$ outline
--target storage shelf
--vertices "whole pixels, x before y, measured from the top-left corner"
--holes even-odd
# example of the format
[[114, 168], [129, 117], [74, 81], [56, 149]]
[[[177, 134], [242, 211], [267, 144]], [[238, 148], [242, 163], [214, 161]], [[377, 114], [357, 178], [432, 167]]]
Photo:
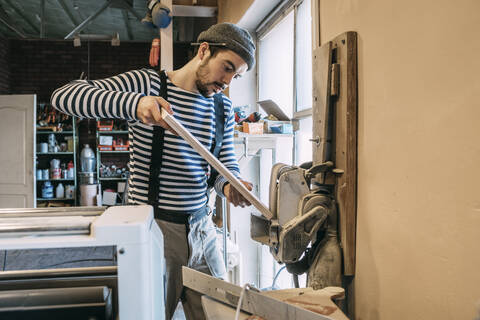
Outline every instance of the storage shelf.
[[99, 151], [99, 153], [104, 154], [108, 154], [123, 153], [127, 153], [131, 152], [127, 150], [125, 151]]
[[45, 152], [47, 153], [43, 152], [36, 152], [37, 155], [72, 155], [75, 153], [73, 152]]
[[104, 181], [110, 181], [121, 180], [119, 181], [123, 180], [127, 180], [127, 178], [117, 177], [100, 177], [99, 180]]
[[99, 136], [100, 135], [117, 134], [127, 134], [129, 133], [128, 130], [114, 130], [110, 131], [98, 131]]
[[[50, 174], [47, 179], [36, 179], [36, 173], [34, 179], [34, 186], [36, 190], [36, 195], [35, 200], [36, 204], [48, 202], [65, 202], [65, 205], [78, 205], [79, 196], [79, 189], [77, 183], [77, 158], [79, 137], [77, 129], [77, 122], [75, 117], [68, 116], [66, 119], [62, 116], [56, 120], [63, 119], [61, 128], [55, 124], [48, 126], [40, 126], [37, 121], [35, 127], [35, 141], [37, 145], [45, 143], [50, 135], [54, 136], [58, 146], [63, 143], [68, 144], [68, 148], [63, 149], [58, 148], [56, 152], [43, 152], [39, 147], [35, 149], [34, 160], [36, 160], [35, 173], [42, 168], [50, 168], [50, 160], [57, 159], [63, 164], [73, 163], [73, 176], [61, 176], [55, 175], [60, 179], [52, 179]], [[57, 185], [62, 184], [65, 186], [64, 198], [56, 198], [56, 193], [49, 193], [54, 197], [48, 198], [42, 197], [42, 189], [47, 181], [55, 188]], [[37, 115], [44, 120], [46, 112], [51, 112], [46, 109], [47, 105], [51, 107], [49, 103], [37, 103]], [[74, 193], [72, 198], [66, 198], [66, 186], [73, 186]], [[60, 111], [52, 109], [57, 115], [61, 115]]]
[[37, 134], [53, 134], [51, 133], [56, 134], [66, 134], [64, 135], [68, 134], [73, 135], [74, 132], [72, 131], [50, 131], [38, 130], [37, 128]]

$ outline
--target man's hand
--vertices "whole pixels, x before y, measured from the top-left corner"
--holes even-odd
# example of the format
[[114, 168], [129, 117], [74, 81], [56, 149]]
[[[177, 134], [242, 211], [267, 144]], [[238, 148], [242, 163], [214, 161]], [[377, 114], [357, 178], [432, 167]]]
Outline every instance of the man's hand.
[[[249, 201], [244, 198], [231, 184], [227, 182], [224, 187], [223, 190], [224, 194], [229, 202], [233, 204], [235, 207], [239, 206], [243, 207], [251, 205]], [[252, 183], [242, 180], [240, 180], [250, 192], [253, 188]]]
[[143, 96], [139, 101], [137, 107], [137, 118], [141, 121], [146, 124], [153, 125], [159, 125], [165, 129], [170, 131], [175, 134], [177, 133], [163, 120], [161, 113], [162, 108], [166, 110], [170, 115], [174, 115], [169, 103], [161, 97], [149, 96]]

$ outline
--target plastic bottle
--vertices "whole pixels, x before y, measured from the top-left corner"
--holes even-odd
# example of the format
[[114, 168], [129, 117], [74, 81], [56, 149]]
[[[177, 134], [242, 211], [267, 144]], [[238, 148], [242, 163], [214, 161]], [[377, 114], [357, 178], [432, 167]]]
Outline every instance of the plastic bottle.
[[64, 198], [65, 195], [64, 191], [64, 187], [62, 183], [59, 183], [56, 189], [56, 198]]
[[50, 181], [46, 181], [43, 185], [42, 190], [42, 198], [53, 198], [53, 187]]
[[81, 160], [81, 168], [82, 172], [94, 172], [95, 170], [95, 155], [93, 151], [89, 146], [88, 144], [85, 144], [83, 149], [82, 149], [80, 158]]

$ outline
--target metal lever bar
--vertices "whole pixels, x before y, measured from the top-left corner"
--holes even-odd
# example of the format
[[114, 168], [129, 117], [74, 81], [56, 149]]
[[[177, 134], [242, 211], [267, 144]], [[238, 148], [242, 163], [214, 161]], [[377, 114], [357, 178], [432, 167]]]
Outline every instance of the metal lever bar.
[[272, 219], [273, 215], [267, 207], [252, 193], [238, 179], [206, 148], [179, 122], [162, 108], [162, 117], [169, 126], [173, 129], [195, 150], [213, 167], [223, 176], [228, 180], [235, 189], [241, 193], [243, 197], [259, 210], [262, 215], [268, 219]]

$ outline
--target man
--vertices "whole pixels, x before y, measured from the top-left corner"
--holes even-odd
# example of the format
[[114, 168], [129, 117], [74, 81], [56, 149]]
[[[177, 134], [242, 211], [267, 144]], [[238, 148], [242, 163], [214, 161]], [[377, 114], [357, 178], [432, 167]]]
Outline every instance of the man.
[[[180, 69], [166, 72], [166, 91], [167, 101], [159, 96], [161, 91], [161, 77], [157, 71], [144, 69], [131, 71], [107, 79], [92, 81], [75, 81], [58, 89], [52, 94], [51, 102], [54, 107], [70, 115], [92, 118], [117, 118], [127, 120], [129, 125], [130, 157], [129, 168], [130, 172], [128, 200], [130, 204], [148, 204], [153, 183], [158, 185], [158, 191], [155, 195], [155, 218], [164, 235], [166, 269], [166, 319], [171, 318], [181, 297], [187, 319], [204, 319], [199, 294], [182, 286], [181, 266], [185, 265], [223, 279], [227, 274], [216, 241], [216, 233], [207, 208], [207, 162], [180, 137], [175, 134], [161, 118], [161, 107], [170, 113], [192, 133], [206, 148], [211, 149], [216, 132], [214, 100], [213, 95], [220, 93], [229, 85], [233, 78], [239, 77], [255, 65], [255, 46], [248, 32], [233, 24], [223, 23], [212, 26], [198, 36], [199, 47], [195, 57]], [[218, 158], [236, 177], [240, 174], [233, 147], [233, 130], [234, 122], [231, 101], [222, 94], [225, 122], [223, 140]], [[234, 205], [243, 207], [250, 204], [221, 175], [215, 180], [215, 189], [218, 194], [223, 195]], [[162, 148], [157, 147], [156, 134], [160, 125], [164, 128]], [[242, 181], [250, 191], [250, 182]], [[160, 162], [159, 171], [151, 172]], [[160, 148], [161, 156], [156, 160]]]

